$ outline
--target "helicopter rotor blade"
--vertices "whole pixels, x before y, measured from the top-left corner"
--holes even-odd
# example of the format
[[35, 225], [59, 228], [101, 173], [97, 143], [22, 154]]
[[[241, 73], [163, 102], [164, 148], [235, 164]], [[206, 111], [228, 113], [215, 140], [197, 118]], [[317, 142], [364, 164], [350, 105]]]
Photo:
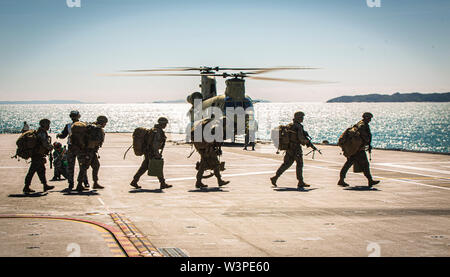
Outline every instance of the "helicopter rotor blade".
[[121, 70], [121, 72], [147, 72], [170, 71], [218, 71], [229, 70], [233, 71], [242, 70], [247, 70], [258, 71], [261, 73], [278, 70], [310, 70], [319, 69], [321, 68], [309, 67], [302, 67], [286, 66], [281, 67], [275, 67], [259, 68], [261, 67], [256, 68], [254, 67], [250, 68], [246, 68], [242, 67], [242, 68], [219, 67], [169, 67], [165, 68], [147, 69], [139, 69], [125, 70]]
[[143, 74], [131, 73], [133, 74], [115, 73], [111, 74], [100, 74], [100, 76], [115, 77], [140, 77], [159, 76], [224, 76], [221, 74], [216, 74], [210, 73], [212, 74], [206, 73], [202, 74], [198, 73], [194, 74], [184, 73], [178, 73], [156, 74], [151, 73]]
[[288, 66], [285, 66], [281, 67], [276, 67], [258, 68], [218, 68], [221, 70], [244, 70], [261, 71], [261, 73], [270, 71], [281, 70], [307, 70], [318, 69], [320, 68], [310, 67], [300, 67]]
[[285, 82], [290, 82], [308, 84], [326, 84], [335, 83], [333, 82], [325, 81], [311, 80], [293, 79], [276, 78], [272, 77], [268, 77], [252, 76], [248, 76], [247, 78], [258, 80], [274, 81]]
[[140, 69], [124, 70], [120, 71], [123, 72], [146, 72], [173, 71], [210, 71], [218, 69], [217, 67], [213, 68], [214, 67], [164, 67], [166, 68], [147, 69]]

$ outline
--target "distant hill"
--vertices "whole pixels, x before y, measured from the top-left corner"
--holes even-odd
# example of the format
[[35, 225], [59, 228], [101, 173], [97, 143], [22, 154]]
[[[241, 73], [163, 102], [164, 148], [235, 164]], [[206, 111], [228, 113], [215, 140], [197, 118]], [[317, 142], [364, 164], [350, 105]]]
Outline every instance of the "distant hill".
[[84, 102], [76, 100], [31, 100], [29, 101], [0, 101], [0, 104], [101, 104], [104, 102]]
[[153, 103], [162, 103], [166, 104], [173, 103], [187, 103], [186, 100], [180, 99], [176, 99], [178, 100], [159, 100], [151, 102]]
[[339, 103], [362, 102], [450, 102], [450, 92], [444, 93], [433, 93], [429, 94], [415, 93], [406, 93], [402, 94], [397, 92], [397, 93], [391, 95], [373, 94], [364, 95], [348, 96], [343, 96], [331, 99], [326, 102], [329, 103]]

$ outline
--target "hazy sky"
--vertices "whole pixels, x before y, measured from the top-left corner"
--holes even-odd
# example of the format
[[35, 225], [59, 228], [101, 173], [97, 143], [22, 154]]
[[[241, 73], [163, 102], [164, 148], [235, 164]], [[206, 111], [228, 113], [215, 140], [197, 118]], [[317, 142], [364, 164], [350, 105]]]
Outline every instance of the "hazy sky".
[[[246, 81], [246, 92], [253, 98], [262, 98], [274, 101], [324, 101], [336, 96], [372, 93], [417, 92], [450, 92], [450, 1], [381, 0], [381, 7], [369, 8], [366, 0], [326, 1], [309, 0], [277, 1], [220, 1], [85, 0], [81, 0], [81, 8], [69, 8], [64, 0], [0, 0], [0, 100], [28, 100], [73, 99], [84, 101], [123, 102], [145, 102], [157, 100], [185, 99], [188, 93], [199, 90], [200, 77], [98, 77], [97, 73], [113, 73], [120, 70], [176, 66], [311, 66], [324, 68], [316, 71], [274, 72], [266, 76], [334, 81], [338, 83], [322, 85], [309, 85], [251, 80]], [[223, 78], [218, 78], [218, 89], [221, 94], [225, 86]]]

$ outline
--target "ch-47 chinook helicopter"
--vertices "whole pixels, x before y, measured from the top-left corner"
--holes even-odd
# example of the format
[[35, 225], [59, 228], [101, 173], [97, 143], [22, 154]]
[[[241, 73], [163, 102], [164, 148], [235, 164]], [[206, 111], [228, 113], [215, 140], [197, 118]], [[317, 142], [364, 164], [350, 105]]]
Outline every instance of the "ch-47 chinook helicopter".
[[[187, 102], [192, 105], [190, 112], [194, 109], [194, 103], [195, 99], [201, 99], [202, 111], [206, 111], [211, 107], [216, 107], [220, 109], [225, 117], [227, 108], [236, 108], [241, 107], [245, 110], [252, 108], [254, 102], [249, 96], [245, 94], [245, 78], [259, 80], [287, 82], [291, 82], [307, 84], [314, 84], [325, 83], [321, 81], [293, 79], [277, 78], [271, 77], [255, 76], [261, 74], [281, 70], [310, 70], [319, 68], [307, 67], [298, 67], [288, 66], [290, 67], [244, 68], [216, 67], [200, 66], [202, 67], [173, 67], [154, 69], [123, 70], [121, 74], [111, 74], [108, 76], [201, 76], [201, 85], [200, 83], [201, 92], [194, 92], [187, 96]], [[221, 77], [225, 78], [226, 89], [224, 94], [217, 95], [216, 82], [216, 77]], [[199, 73], [167, 73], [174, 71], [199, 71]], [[244, 134], [245, 130], [240, 131], [235, 127], [235, 135], [240, 135]], [[194, 121], [193, 113], [191, 113], [191, 122]], [[165, 73], [147, 73], [149, 72], [167, 72]], [[220, 74], [219, 71], [227, 71]]]

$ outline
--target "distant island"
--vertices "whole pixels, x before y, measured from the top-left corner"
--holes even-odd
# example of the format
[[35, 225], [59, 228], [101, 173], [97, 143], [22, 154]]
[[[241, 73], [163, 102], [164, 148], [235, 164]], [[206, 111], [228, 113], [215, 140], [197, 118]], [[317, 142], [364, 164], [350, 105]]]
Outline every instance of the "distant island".
[[187, 103], [186, 100], [180, 99], [176, 100], [159, 100], [151, 102], [153, 103], [159, 103], [157, 104], [162, 103], [166, 104], [175, 103]]
[[103, 104], [103, 102], [84, 102], [76, 100], [30, 100], [28, 101], [0, 101], [0, 104]]
[[326, 102], [329, 103], [339, 103], [362, 102], [450, 102], [450, 92], [444, 93], [433, 93], [429, 94], [415, 93], [398, 93], [398, 92], [391, 95], [373, 94], [363, 95], [347, 96], [343, 96], [331, 99]]

